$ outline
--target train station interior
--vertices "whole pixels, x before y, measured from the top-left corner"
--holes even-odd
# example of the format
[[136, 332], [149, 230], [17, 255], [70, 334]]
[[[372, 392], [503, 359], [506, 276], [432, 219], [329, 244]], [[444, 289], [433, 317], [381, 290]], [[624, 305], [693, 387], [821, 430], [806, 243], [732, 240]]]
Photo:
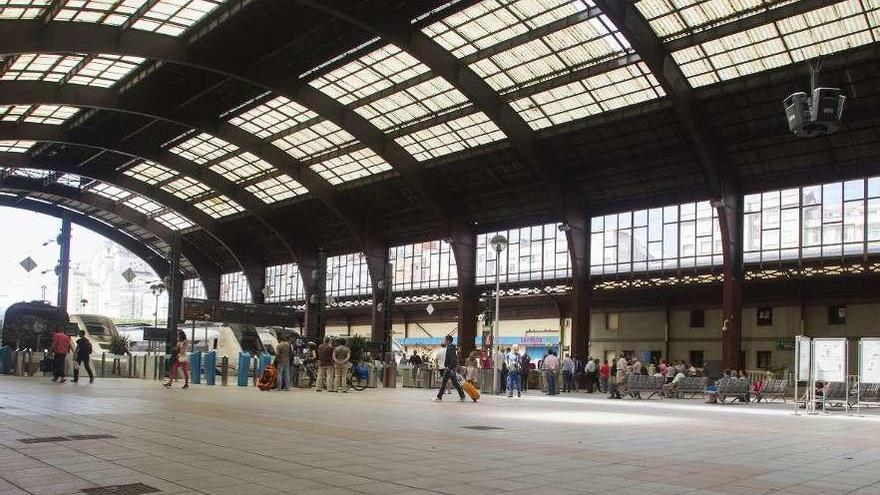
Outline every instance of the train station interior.
[[880, 495], [880, 142], [880, 0], [0, 0], [0, 419], [0, 495], [281, 494], [825, 494]]

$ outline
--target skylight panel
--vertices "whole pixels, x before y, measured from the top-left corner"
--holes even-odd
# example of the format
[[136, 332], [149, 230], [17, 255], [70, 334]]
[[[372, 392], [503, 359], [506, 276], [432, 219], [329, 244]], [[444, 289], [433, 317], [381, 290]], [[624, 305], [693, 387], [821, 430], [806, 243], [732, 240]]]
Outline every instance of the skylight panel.
[[667, 40], [702, 31], [708, 28], [732, 22], [757, 12], [769, 10], [790, 3], [795, 0], [655, 0], [641, 0], [634, 4], [649, 23], [657, 35], [662, 39]]
[[191, 138], [172, 147], [169, 151], [198, 164], [204, 164], [238, 150], [237, 146], [229, 143], [219, 138], [206, 133], [201, 133]]
[[122, 79], [142, 64], [145, 60], [144, 58], [129, 56], [123, 56], [104, 54], [96, 56], [90, 60], [70, 78], [69, 83], [106, 88], [113, 86], [117, 82]]
[[656, 79], [644, 63], [638, 63], [589, 78], [583, 81], [586, 86], [605, 111], [621, 108], [664, 96], [665, 93]]
[[298, 182], [290, 177], [282, 174], [276, 177], [271, 177], [265, 180], [249, 185], [245, 186], [245, 189], [267, 204], [273, 203], [287, 199], [307, 193], [307, 189]]
[[66, 0], [52, 19], [56, 21], [99, 23], [118, 26], [123, 24], [145, 4], [148, 0]]
[[79, 188], [82, 184], [82, 177], [78, 175], [72, 174], [62, 174], [57, 180], [58, 184], [70, 187]]
[[243, 208], [235, 202], [223, 195], [209, 198], [195, 204], [195, 206], [209, 215], [213, 218], [217, 219], [237, 213], [242, 212]]
[[29, 105], [0, 105], [0, 121], [17, 122], [30, 110], [31, 106]]
[[534, 130], [540, 129], [575, 120], [600, 113], [602, 109], [589, 92], [581, 80], [567, 85], [555, 88], [511, 102], [512, 106]]
[[144, 161], [123, 171], [123, 173], [133, 178], [151, 185], [166, 181], [178, 175], [178, 173], [161, 165], [149, 161]]
[[79, 55], [33, 54], [22, 54], [15, 57], [6, 70], [0, 76], [1, 80], [25, 80], [38, 81], [59, 82], [83, 60], [85, 56]]
[[110, 184], [99, 182], [89, 189], [89, 191], [114, 201], [120, 201], [132, 195], [129, 192]]
[[259, 175], [262, 175], [275, 169], [269, 163], [248, 152], [245, 152], [238, 155], [233, 156], [221, 162], [215, 164], [210, 167], [211, 170], [234, 182], [240, 182]]
[[173, 36], [179, 36], [224, 2], [226, 0], [160, 0], [143, 15], [133, 23], [133, 28]]
[[20, 141], [0, 140], [0, 152], [24, 153], [28, 151], [35, 143], [35, 141]]
[[877, 15], [880, 6], [876, 2], [863, 4], [869, 7], [869, 11], [864, 10], [860, 1], [850, 0], [740, 32], [674, 52], [673, 56], [692, 86], [696, 87], [732, 79], [837, 52], [873, 42], [873, 36], [867, 19]]
[[182, 176], [160, 187], [162, 189], [184, 200], [189, 200], [195, 197], [201, 196], [207, 193], [211, 190], [208, 186], [189, 177]]
[[311, 157], [356, 142], [355, 137], [329, 121], [325, 120], [297, 131], [273, 142], [276, 146], [299, 159]]
[[192, 227], [194, 224], [187, 219], [174, 212], [170, 211], [156, 217], [155, 220], [172, 230], [177, 230], [186, 229]]
[[230, 123], [261, 138], [266, 138], [318, 117], [317, 114], [294, 102], [284, 97], [276, 97], [245, 112], [229, 120]]
[[11, 19], [15, 20], [36, 19], [42, 15], [46, 7], [50, 6], [52, 0], [0, 0], [0, 19]]
[[56, 125], [60, 125], [78, 113], [79, 109], [74, 107], [54, 105], [39, 105], [31, 111], [29, 115], [25, 116], [24, 120], [25, 122], [45, 124]]
[[418, 161], [422, 161], [471, 148], [503, 139], [507, 136], [482, 112], [470, 115], [424, 129], [396, 139], [396, 141], [414, 156]]
[[125, 205], [139, 212], [147, 215], [151, 215], [163, 209], [161, 205], [144, 197], [136, 195], [133, 195], [125, 201]]
[[310, 168], [316, 172], [333, 185], [338, 185], [342, 183], [392, 170], [392, 167], [372, 151], [368, 149], [362, 149], [351, 153], [329, 159], [319, 163], [311, 165]]
[[369, 103], [355, 110], [382, 130], [406, 124], [412, 124], [430, 117], [440, 115], [468, 104], [469, 100], [442, 77], [437, 77]]
[[439, 44], [460, 58], [497, 44], [534, 29], [585, 10], [588, 6], [586, 2], [567, 0], [525, 0], [513, 1], [485, 0], [424, 28], [423, 32], [434, 39]]
[[344, 104], [347, 104], [375, 93], [418, 75], [429, 71], [429, 68], [407, 53], [392, 45], [386, 45], [309, 82], [309, 84]]
[[630, 48], [623, 36], [618, 33], [616, 27], [604, 16], [599, 16], [509, 49], [473, 63], [470, 67], [495, 89], [501, 91], [516, 87], [520, 87], [543, 80], [563, 72], [591, 65], [628, 52]]
[[15, 168], [11, 175], [15, 176], [33, 179], [43, 179], [50, 176], [53, 172], [49, 170], [29, 168], [24, 167], [22, 168]]

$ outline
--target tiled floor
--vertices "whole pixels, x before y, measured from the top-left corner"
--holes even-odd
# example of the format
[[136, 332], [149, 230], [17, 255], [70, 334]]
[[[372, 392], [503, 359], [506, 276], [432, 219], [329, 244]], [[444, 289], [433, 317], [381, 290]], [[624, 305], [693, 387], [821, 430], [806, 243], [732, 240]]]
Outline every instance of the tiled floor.
[[[167, 494], [458, 494], [465, 495], [519, 493], [565, 494], [600, 493], [612, 495], [715, 494], [880, 494], [880, 414], [859, 418], [840, 414], [793, 417], [788, 405], [705, 405], [700, 401], [613, 401], [584, 394], [554, 398], [532, 393], [521, 401], [489, 396], [479, 403], [429, 402], [429, 390], [398, 389], [332, 394], [301, 390], [290, 392], [260, 392], [253, 388], [195, 386], [189, 390], [164, 390], [157, 381], [105, 380], [92, 385], [53, 384], [46, 379], [0, 378], [0, 494], [68, 494], [99, 485], [145, 483]], [[117, 438], [25, 445], [20, 438], [109, 433]], [[495, 426], [503, 429], [476, 431], [463, 426]]]

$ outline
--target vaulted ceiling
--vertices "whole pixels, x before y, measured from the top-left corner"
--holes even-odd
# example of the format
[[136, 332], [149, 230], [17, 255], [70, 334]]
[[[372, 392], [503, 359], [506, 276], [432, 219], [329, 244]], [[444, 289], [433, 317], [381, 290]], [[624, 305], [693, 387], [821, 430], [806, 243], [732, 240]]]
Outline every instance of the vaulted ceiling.
[[[236, 271], [244, 267], [294, 261], [323, 247], [333, 254], [362, 250], [365, 244], [391, 245], [444, 237], [461, 225], [481, 230], [559, 220], [569, 201], [591, 213], [717, 197], [726, 190], [747, 192], [834, 178], [862, 176], [880, 171], [880, 45], [880, 3], [876, 0], [707, 0], [463, 0], [459, 1], [245, 0], [0, 0], [0, 197], [2, 204], [74, 209], [160, 254], [173, 231], [182, 232], [187, 273]], [[809, 61], [822, 58], [821, 85], [840, 87], [848, 97], [845, 127], [835, 135], [807, 140], [790, 135], [780, 103], [787, 94], [809, 89]]]

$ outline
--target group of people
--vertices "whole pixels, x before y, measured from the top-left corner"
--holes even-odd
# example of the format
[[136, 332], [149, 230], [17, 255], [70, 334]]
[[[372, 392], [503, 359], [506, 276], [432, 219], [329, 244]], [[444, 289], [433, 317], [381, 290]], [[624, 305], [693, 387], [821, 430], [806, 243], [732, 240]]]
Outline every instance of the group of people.
[[74, 376], [72, 381], [75, 383], [79, 381], [79, 372], [81, 365], [87, 371], [89, 378], [89, 384], [94, 383], [94, 374], [91, 367], [91, 356], [93, 349], [91, 342], [86, 336], [85, 331], [81, 331], [73, 349], [71, 345], [71, 337], [64, 333], [62, 329], [59, 328], [54, 331], [50, 349], [51, 355], [51, 367], [53, 376], [52, 381], [56, 383], [63, 383], [67, 381], [66, 376], [66, 360], [68, 355], [71, 351], [75, 352], [75, 356], [73, 372]]

